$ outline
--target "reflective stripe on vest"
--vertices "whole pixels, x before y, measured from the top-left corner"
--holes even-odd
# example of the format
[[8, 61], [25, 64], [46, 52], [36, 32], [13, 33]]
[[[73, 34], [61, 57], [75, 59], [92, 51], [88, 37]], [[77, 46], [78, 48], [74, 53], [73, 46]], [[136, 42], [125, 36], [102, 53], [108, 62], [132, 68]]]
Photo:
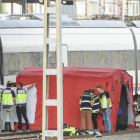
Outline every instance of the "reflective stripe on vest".
[[16, 104], [25, 104], [27, 100], [27, 95], [25, 91], [26, 90], [17, 90], [18, 94], [17, 92], [16, 99]]
[[92, 111], [92, 113], [96, 113], [100, 112], [100, 109], [99, 109]]
[[92, 108], [88, 107], [84, 107], [79, 109], [81, 110], [79, 111], [84, 110], [92, 110]]
[[14, 104], [13, 99], [13, 95], [11, 94], [11, 90], [4, 90], [2, 96], [2, 104], [5, 105], [13, 105]]
[[[108, 101], [106, 96], [104, 95], [103, 94], [102, 99], [100, 98], [101, 105], [102, 109], [106, 109], [107, 107], [107, 105]], [[110, 103], [109, 107], [112, 107], [111, 101], [110, 99]]]

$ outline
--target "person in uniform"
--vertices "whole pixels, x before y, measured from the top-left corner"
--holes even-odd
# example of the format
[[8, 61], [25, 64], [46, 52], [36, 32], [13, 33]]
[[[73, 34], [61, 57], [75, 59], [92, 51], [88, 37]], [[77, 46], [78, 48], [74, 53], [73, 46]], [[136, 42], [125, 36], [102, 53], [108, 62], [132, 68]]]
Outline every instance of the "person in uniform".
[[105, 132], [111, 132], [111, 121], [110, 114], [111, 116], [112, 107], [111, 100], [108, 92], [104, 91], [101, 86], [97, 86], [96, 88], [97, 92], [101, 93], [100, 94], [100, 98], [101, 108], [101, 112], [103, 115], [103, 117], [105, 125]]
[[88, 90], [84, 90], [84, 95], [83, 93], [80, 97], [79, 105], [82, 107], [80, 108], [81, 114], [81, 131], [82, 129], [86, 130], [86, 120], [87, 122], [88, 129], [93, 129], [92, 122], [92, 112], [93, 100], [92, 102], [91, 97]]
[[94, 103], [92, 109], [92, 119], [94, 124], [94, 128], [97, 129], [98, 127], [97, 122], [97, 118], [99, 111], [100, 113], [99, 102], [99, 97], [95, 94], [93, 93], [95, 93], [95, 89], [90, 89], [89, 91], [91, 96], [91, 100], [92, 99]]
[[11, 132], [15, 132], [14, 127], [14, 120], [13, 115], [14, 109], [13, 107], [15, 99], [15, 92], [12, 90], [11, 90], [13, 83], [9, 81], [7, 83], [7, 88], [2, 91], [1, 96], [2, 103], [3, 107], [3, 115], [2, 128], [2, 132], [6, 131], [5, 130], [5, 122], [7, 117], [7, 113], [9, 113], [10, 120]]
[[18, 129], [19, 127], [18, 132], [21, 132], [22, 130], [22, 115], [24, 119], [26, 124], [26, 131], [30, 131], [29, 126], [29, 124], [26, 111], [26, 107], [27, 95], [27, 91], [29, 90], [37, 84], [35, 83], [27, 88], [28, 89], [23, 89], [23, 85], [22, 83], [18, 83], [17, 86], [16, 102], [16, 110], [18, 118], [18, 120], [19, 124]]

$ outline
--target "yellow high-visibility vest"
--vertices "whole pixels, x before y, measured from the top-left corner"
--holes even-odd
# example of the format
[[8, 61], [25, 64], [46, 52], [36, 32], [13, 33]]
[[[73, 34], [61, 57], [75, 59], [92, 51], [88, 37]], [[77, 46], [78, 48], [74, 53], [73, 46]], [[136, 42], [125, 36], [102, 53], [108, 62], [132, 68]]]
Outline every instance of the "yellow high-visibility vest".
[[11, 90], [4, 90], [2, 94], [2, 104], [5, 105], [13, 105], [14, 104], [13, 100], [13, 96], [11, 92]]
[[[101, 100], [101, 98], [100, 97], [101, 107], [102, 109], [106, 109], [107, 107], [108, 101], [106, 95], [103, 95]], [[112, 107], [111, 100], [110, 103], [109, 107]]]
[[27, 95], [25, 90], [23, 89], [21, 90], [17, 90], [16, 101], [17, 106], [18, 104], [23, 105], [21, 104], [26, 104], [27, 99]]

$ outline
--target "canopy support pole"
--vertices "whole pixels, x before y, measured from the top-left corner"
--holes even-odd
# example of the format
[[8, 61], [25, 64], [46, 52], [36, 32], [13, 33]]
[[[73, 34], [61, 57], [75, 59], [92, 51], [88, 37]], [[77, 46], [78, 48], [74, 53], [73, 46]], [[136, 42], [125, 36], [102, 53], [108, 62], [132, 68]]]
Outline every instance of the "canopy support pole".
[[135, 59], [135, 95], [138, 94], [138, 71], [137, 58], [137, 44], [136, 37], [132, 28], [130, 28], [131, 33], [132, 33], [134, 45]]

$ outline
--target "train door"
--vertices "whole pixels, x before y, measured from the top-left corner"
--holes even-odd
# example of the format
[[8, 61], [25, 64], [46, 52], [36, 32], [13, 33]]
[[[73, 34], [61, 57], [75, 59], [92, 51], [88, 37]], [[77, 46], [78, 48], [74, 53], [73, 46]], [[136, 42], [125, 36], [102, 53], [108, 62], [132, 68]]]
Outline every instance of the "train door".
[[[68, 48], [67, 44], [62, 44], [62, 66], [64, 67], [68, 66]], [[56, 46], [55, 47], [56, 49]], [[57, 55], [57, 54], [56, 53], [56, 55]]]

